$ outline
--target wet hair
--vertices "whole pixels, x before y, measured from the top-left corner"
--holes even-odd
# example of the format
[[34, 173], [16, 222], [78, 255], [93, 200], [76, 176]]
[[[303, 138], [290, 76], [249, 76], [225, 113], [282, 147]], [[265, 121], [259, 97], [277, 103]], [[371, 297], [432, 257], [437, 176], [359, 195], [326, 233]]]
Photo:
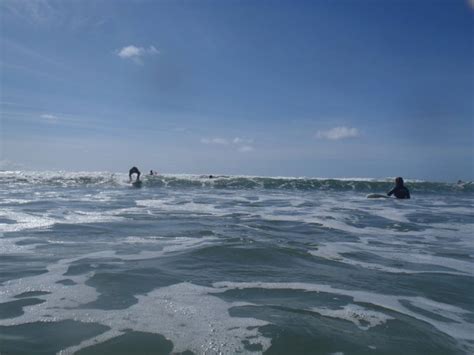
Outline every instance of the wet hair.
[[396, 185], [399, 186], [403, 186], [404, 184], [403, 178], [401, 177], [397, 177], [395, 180]]

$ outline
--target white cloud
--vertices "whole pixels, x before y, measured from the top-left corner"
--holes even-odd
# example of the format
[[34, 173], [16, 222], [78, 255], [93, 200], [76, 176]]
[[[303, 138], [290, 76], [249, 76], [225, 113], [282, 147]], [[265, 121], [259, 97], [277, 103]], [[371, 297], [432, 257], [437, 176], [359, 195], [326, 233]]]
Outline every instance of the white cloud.
[[236, 137], [231, 141], [235, 144], [249, 144], [253, 143], [253, 141], [252, 139], [248, 139], [239, 137]]
[[40, 117], [44, 120], [48, 122], [49, 123], [55, 123], [59, 121], [59, 117], [56, 116], [51, 114], [42, 114]]
[[339, 126], [333, 128], [326, 131], [318, 131], [316, 135], [317, 138], [320, 138], [332, 140], [337, 140], [355, 137], [359, 136], [359, 132], [358, 129], [354, 128], [350, 128], [345, 126]]
[[131, 46], [123, 47], [118, 53], [118, 55], [122, 58], [130, 58], [136, 56], [140, 56], [143, 54], [144, 50], [143, 48], [136, 47], [132, 45]]
[[229, 144], [228, 140], [224, 138], [202, 138], [201, 141], [201, 143], [206, 144], [212, 144], [225, 145]]
[[142, 64], [142, 62], [141, 58], [148, 55], [154, 55], [159, 54], [159, 51], [153, 46], [149, 46], [148, 48], [133, 46], [135, 45], [129, 45], [117, 51], [117, 55], [123, 59], [130, 59], [136, 63], [138, 64]]
[[474, 10], [474, 0], [467, 0], [468, 5]]
[[244, 138], [236, 137], [232, 139], [215, 137], [216, 138], [202, 138], [200, 142], [204, 144], [223, 145], [228, 145], [234, 149], [240, 152], [249, 152], [254, 151], [254, 147], [249, 144], [253, 144], [253, 140]]
[[64, 29], [67, 28], [74, 30], [79, 30], [85, 28], [97, 27], [101, 26], [108, 21], [108, 17], [104, 17], [103, 12], [99, 11], [98, 2], [88, 2], [84, 5], [85, 2], [75, 1], [27, 0], [0, 0], [0, 12], [6, 16], [10, 16], [24, 22], [37, 26], [44, 26]]
[[249, 152], [254, 151], [254, 148], [253, 147], [248, 145], [245, 145], [238, 148], [239, 153], [240, 152]]
[[31, 23], [38, 24], [45, 24], [50, 23], [58, 19], [60, 14], [60, 9], [49, 2], [40, 0], [33, 1], [29, 0], [5, 0], [0, 4], [4, 7], [2, 11], [8, 10], [8, 12], [18, 17]]

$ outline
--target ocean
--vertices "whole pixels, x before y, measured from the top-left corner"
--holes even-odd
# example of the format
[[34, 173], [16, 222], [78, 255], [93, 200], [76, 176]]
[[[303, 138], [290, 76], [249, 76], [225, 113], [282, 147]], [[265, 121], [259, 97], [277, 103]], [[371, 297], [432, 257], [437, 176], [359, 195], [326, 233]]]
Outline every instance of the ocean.
[[412, 200], [398, 200], [390, 198], [368, 199], [366, 195], [390, 191], [394, 179], [324, 179], [269, 177], [176, 175], [144, 176], [141, 189], [128, 185], [128, 175], [105, 172], [19, 172], [0, 172], [0, 354], [7, 354], [291, 354], [472, 354], [474, 350], [474, 183], [455, 184], [407, 180]]

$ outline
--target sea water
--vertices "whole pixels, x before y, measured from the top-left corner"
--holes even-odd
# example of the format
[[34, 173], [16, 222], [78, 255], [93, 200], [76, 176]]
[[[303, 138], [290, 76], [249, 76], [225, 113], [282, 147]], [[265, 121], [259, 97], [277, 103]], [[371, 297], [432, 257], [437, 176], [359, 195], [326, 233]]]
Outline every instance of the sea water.
[[469, 354], [474, 352], [474, 274], [473, 211], [474, 183], [455, 184], [407, 181], [412, 200], [367, 199], [367, 194], [387, 192], [392, 186], [392, 179], [324, 179], [221, 176], [211, 179], [207, 176], [180, 175], [144, 176], [141, 189], [129, 185], [125, 173], [0, 172], [0, 354], [74, 353], [83, 354], [225, 354], [244, 353], [297, 354]]

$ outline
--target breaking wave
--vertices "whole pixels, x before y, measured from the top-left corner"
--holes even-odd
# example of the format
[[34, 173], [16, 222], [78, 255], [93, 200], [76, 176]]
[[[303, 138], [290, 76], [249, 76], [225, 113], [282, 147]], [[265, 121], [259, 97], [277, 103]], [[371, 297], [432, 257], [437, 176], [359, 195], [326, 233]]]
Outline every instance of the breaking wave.
[[[236, 176], [219, 175], [211, 178], [207, 175], [173, 174], [166, 174], [153, 176], [146, 175], [142, 177], [143, 187], [186, 188], [186, 187], [201, 188], [234, 189], [266, 189], [299, 190], [348, 191], [373, 192], [388, 191], [393, 185], [393, 178], [376, 179], [370, 178], [323, 178], [289, 177]], [[128, 186], [128, 174], [105, 172], [36, 172], [14, 171], [2, 171], [0, 175], [0, 184], [15, 186], [39, 185], [63, 187], [69, 187], [100, 186], [105, 188], [112, 187]], [[417, 192], [435, 193], [439, 192], [470, 193], [474, 192], [474, 185], [473, 181], [456, 183], [434, 182], [407, 179], [406, 183], [410, 190]]]

